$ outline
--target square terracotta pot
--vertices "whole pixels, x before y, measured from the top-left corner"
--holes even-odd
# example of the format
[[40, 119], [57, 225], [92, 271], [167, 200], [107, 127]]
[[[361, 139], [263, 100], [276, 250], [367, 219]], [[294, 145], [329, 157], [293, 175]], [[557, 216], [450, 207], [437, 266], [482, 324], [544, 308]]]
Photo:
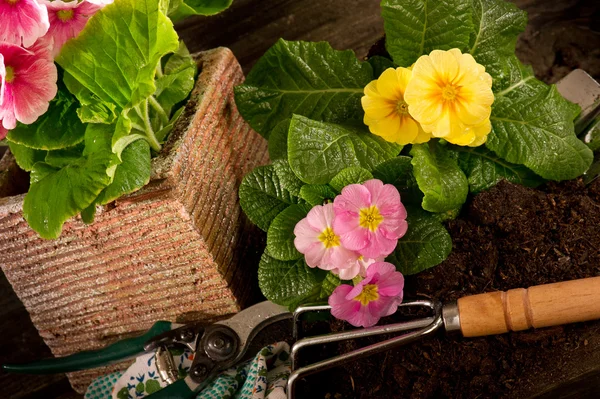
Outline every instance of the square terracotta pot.
[[[246, 218], [240, 208], [237, 191], [243, 176], [253, 168], [268, 161], [267, 143], [246, 124], [238, 113], [233, 98], [233, 87], [243, 81], [242, 69], [229, 49], [219, 48], [196, 55], [200, 72], [198, 81], [184, 112], [160, 155], [154, 159], [151, 180], [147, 186], [100, 209], [94, 223], [88, 226], [77, 218], [66, 223], [59, 240], [42, 240], [28, 226], [22, 216], [23, 195], [0, 198], [0, 266], [29, 313], [34, 324], [55, 356], [63, 356], [78, 351], [102, 347], [117, 339], [147, 329], [157, 320], [187, 321], [215, 318], [238, 311], [253, 294], [256, 267], [264, 238]], [[124, 365], [73, 373], [68, 376], [74, 388], [82, 393], [93, 377]]]

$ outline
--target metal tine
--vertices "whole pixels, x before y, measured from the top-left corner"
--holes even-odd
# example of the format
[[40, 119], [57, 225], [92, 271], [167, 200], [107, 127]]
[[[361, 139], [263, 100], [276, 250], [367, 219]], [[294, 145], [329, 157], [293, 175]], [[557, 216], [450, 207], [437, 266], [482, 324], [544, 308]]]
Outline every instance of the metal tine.
[[[306, 338], [297, 341], [291, 349], [292, 372], [287, 382], [287, 399], [295, 399], [295, 382], [300, 378], [355, 360], [399, 346], [408, 344], [434, 332], [443, 325], [441, 302], [428, 300], [416, 300], [403, 302], [399, 307], [422, 306], [430, 308], [434, 311], [434, 316], [422, 318], [412, 321], [341, 332]], [[296, 357], [299, 350], [309, 346], [365, 337], [411, 330], [417, 330], [359, 349], [318, 362], [295, 370]], [[310, 311], [310, 307], [300, 308], [302, 314]], [[316, 310], [326, 310], [330, 307], [320, 306]]]

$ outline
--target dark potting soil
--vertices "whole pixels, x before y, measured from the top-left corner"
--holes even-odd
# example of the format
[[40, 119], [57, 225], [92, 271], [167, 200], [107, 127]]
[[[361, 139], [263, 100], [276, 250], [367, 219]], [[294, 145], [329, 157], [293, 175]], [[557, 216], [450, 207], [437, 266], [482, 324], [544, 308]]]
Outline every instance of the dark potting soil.
[[[453, 240], [453, 251], [443, 264], [406, 279], [405, 298], [428, 297], [448, 302], [463, 296], [498, 290], [503, 290], [600, 275], [600, 178], [587, 187], [579, 181], [548, 184], [536, 190], [504, 182], [476, 196], [466, 205], [458, 218], [446, 223]], [[447, 398], [530, 397], [600, 366], [600, 321], [478, 338], [464, 338], [440, 333], [416, 343], [364, 359], [307, 378], [299, 384], [299, 398]], [[311, 361], [362, 347], [379, 340], [367, 339], [305, 350], [301, 361]], [[337, 320], [330, 326], [334, 331], [349, 327]], [[320, 333], [323, 326], [314, 328], [309, 333]]]

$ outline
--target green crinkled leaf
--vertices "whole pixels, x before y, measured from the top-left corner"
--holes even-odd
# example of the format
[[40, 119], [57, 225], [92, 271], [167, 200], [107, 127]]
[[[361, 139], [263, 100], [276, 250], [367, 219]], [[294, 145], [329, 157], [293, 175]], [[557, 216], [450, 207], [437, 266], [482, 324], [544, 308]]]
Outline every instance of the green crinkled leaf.
[[136, 191], [150, 182], [151, 168], [151, 157], [149, 144], [144, 140], [136, 140], [124, 149], [121, 155], [122, 163], [117, 166], [112, 183], [103, 190], [96, 199], [95, 204], [102, 205], [109, 203], [122, 196]]
[[279, 159], [273, 162], [273, 166], [281, 184], [283, 188], [290, 192], [294, 196], [298, 197], [301, 187], [305, 184], [295, 175], [286, 159]]
[[103, 102], [116, 104], [122, 109], [137, 105], [155, 92], [154, 76], [157, 64], [164, 55], [177, 50], [179, 45], [178, 38], [171, 22], [159, 9], [158, 0], [119, 0], [106, 6], [93, 16], [79, 36], [68, 41], [57, 58], [58, 64], [69, 74]]
[[450, 253], [452, 249], [452, 241], [450, 236], [446, 229], [436, 216], [417, 208], [407, 208], [407, 215], [408, 229], [406, 235], [399, 240], [396, 249], [386, 260], [396, 265], [398, 270], [407, 275], [414, 274], [437, 265], [444, 261]]
[[288, 158], [293, 171], [303, 181], [310, 184], [326, 184], [343, 169], [350, 167], [361, 167], [372, 171], [379, 163], [395, 157], [403, 147], [394, 143], [390, 143], [381, 138], [370, 133], [365, 126], [345, 126], [315, 121], [299, 115], [293, 115], [288, 136]]
[[334, 51], [328, 43], [291, 42], [279, 40], [257, 63], [248, 75], [244, 84], [235, 88], [235, 96], [238, 109], [246, 121], [258, 132], [268, 139], [270, 132], [282, 121], [291, 118], [293, 114], [302, 115], [312, 119], [333, 122], [361, 121], [364, 114], [360, 101], [364, 88], [373, 78], [372, 68], [368, 62], [359, 62], [352, 51]]
[[45, 158], [45, 163], [53, 167], [58, 168], [62, 168], [70, 164], [78, 161], [82, 157], [85, 146], [84, 143], [79, 143], [81, 144], [75, 146], [59, 150], [49, 151], [48, 152]]
[[341, 283], [340, 278], [336, 275], [330, 272], [325, 276], [325, 278], [322, 282], [321, 291], [318, 300], [327, 299], [333, 292]]
[[332, 179], [329, 184], [331, 187], [339, 192], [346, 186], [352, 184], [360, 184], [368, 180], [373, 179], [373, 175], [367, 170], [363, 168], [359, 167], [350, 167], [342, 170], [335, 176]]
[[460, 207], [466, 200], [469, 188], [467, 179], [465, 175], [458, 165], [456, 160], [451, 156], [449, 151], [435, 141], [429, 143], [414, 145], [409, 153], [413, 156], [412, 163], [414, 174], [419, 188], [424, 194], [422, 205], [423, 209], [432, 212], [443, 212]]
[[169, 18], [173, 21], [178, 21], [187, 17], [197, 15], [205, 15], [205, 16], [217, 14], [227, 9], [232, 4], [233, 0], [178, 0], [174, 1], [172, 0], [173, 5], [169, 7]]
[[413, 168], [411, 162], [413, 158], [406, 156], [399, 156], [379, 164], [373, 171], [373, 177], [380, 180], [384, 183], [394, 185], [398, 190], [401, 196], [401, 199], [404, 204], [408, 203], [416, 205], [420, 205], [423, 199], [423, 194], [420, 190], [413, 173]]
[[507, 58], [514, 56], [517, 37], [525, 29], [527, 22], [527, 13], [519, 9], [513, 4], [503, 0], [472, 0], [474, 29], [471, 34], [468, 52], [472, 54], [476, 61], [486, 67], [486, 71], [494, 78], [493, 89], [497, 90], [502, 87], [507, 77]]
[[88, 225], [93, 223], [95, 218], [96, 212], [96, 207], [95, 203], [92, 203], [92, 204], [83, 210], [81, 211], [80, 215], [83, 222]]
[[319, 295], [321, 291], [322, 282], [325, 277], [325, 272], [319, 269], [312, 269], [307, 266], [303, 258], [292, 261], [281, 261], [274, 258], [269, 255], [268, 251], [265, 251], [259, 263], [258, 276], [260, 289], [267, 299], [277, 304], [285, 306], [294, 307], [304, 302], [308, 302], [312, 298], [316, 299]]
[[288, 155], [287, 144], [289, 127], [291, 119], [286, 119], [277, 124], [268, 137], [268, 144], [269, 158], [273, 161], [280, 159], [286, 159], [287, 161]]
[[172, 107], [186, 98], [194, 87], [194, 78], [196, 73], [197, 67], [188, 50], [183, 41], [181, 41], [178, 50], [173, 54], [169, 56], [162, 70], [161, 75], [156, 77], [156, 89], [154, 96], [169, 117]]
[[65, 72], [64, 75], [64, 82], [69, 91], [74, 94], [79, 101], [81, 105], [77, 110], [77, 114], [83, 123], [101, 123], [112, 124], [117, 118], [116, 104], [107, 102], [103, 102], [99, 97], [94, 94], [77, 80], [69, 74]]
[[388, 68], [394, 68], [394, 62], [388, 58], [380, 56], [373, 56], [367, 60], [373, 69], [373, 78], [378, 79], [381, 74]]
[[59, 168], [56, 168], [44, 162], [37, 162], [33, 167], [30, 173], [30, 186], [40, 181], [47, 176], [56, 172], [60, 170]]
[[282, 211], [292, 204], [298, 203], [298, 198], [292, 195], [289, 191], [284, 188], [277, 175], [275, 169], [272, 165], [258, 167], [244, 177], [239, 189], [240, 205], [250, 220], [264, 231], [267, 231], [272, 220]]
[[306, 217], [312, 206], [301, 204], [293, 204], [286, 208], [275, 217], [268, 228], [267, 239], [267, 249], [272, 257], [279, 260], [288, 261], [298, 259], [303, 256], [296, 248], [294, 244], [295, 235], [294, 234], [294, 228], [299, 221]]
[[41, 237], [49, 239], [57, 238], [60, 234], [64, 222], [77, 214], [92, 204], [100, 192], [111, 183], [118, 160], [111, 150], [111, 139], [114, 129], [114, 125], [90, 124], [86, 130], [85, 149], [82, 158], [78, 161], [70, 164], [59, 170], [47, 174], [42, 178], [31, 185], [23, 205], [23, 214], [32, 229], [36, 231]]
[[562, 97], [554, 85], [549, 86], [533, 77], [529, 68], [516, 68], [521, 64], [513, 56], [510, 86], [500, 92], [496, 93], [491, 115], [492, 131], [489, 135], [486, 146], [508, 162], [524, 165], [543, 178], [551, 180], [568, 180], [579, 176], [587, 170], [593, 159], [592, 151], [575, 136], [573, 121], [580, 108]]
[[74, 96], [66, 90], [60, 90], [55, 98], [51, 101], [47, 112], [38, 118], [34, 123], [27, 125], [19, 123], [15, 129], [10, 130], [7, 136], [8, 140], [28, 147], [40, 150], [52, 150], [61, 149], [73, 146], [83, 141], [86, 127], [81, 121], [77, 115], [76, 111], [80, 105]]
[[542, 183], [544, 180], [522, 165], [516, 165], [506, 161], [484, 147], [471, 147], [449, 146], [449, 149], [457, 154], [458, 164], [464, 172], [468, 179], [470, 191], [474, 193], [489, 189], [503, 179], [519, 184], [530, 187], [535, 187]]
[[469, 38], [474, 28], [472, 20], [472, 8], [469, 1], [461, 0], [383, 0], [381, 4], [386, 36], [386, 48], [396, 64], [406, 67], [412, 65], [420, 55], [428, 54], [434, 49], [445, 50], [458, 48], [464, 51], [469, 48]]
[[332, 201], [337, 194], [329, 185], [315, 185], [307, 184], [302, 186], [300, 190], [299, 197], [304, 200], [309, 204], [313, 206], [318, 205], [323, 205], [327, 201]]
[[36, 150], [23, 145], [18, 144], [8, 141], [8, 145], [10, 150], [13, 155], [18, 166], [22, 169], [29, 172], [33, 169], [34, 165], [38, 162], [44, 162], [47, 152], [42, 150]]

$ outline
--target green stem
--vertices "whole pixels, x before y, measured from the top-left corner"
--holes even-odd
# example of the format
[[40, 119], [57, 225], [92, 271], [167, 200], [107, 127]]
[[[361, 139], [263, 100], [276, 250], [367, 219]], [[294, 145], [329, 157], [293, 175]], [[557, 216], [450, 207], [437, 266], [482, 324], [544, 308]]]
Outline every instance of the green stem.
[[148, 100], [145, 100], [142, 104], [141, 110], [139, 106], [135, 107], [136, 111], [142, 120], [144, 124], [144, 130], [147, 137], [149, 143], [152, 148], [157, 152], [161, 150], [161, 146], [156, 137], [149, 118], [148, 105]]
[[159, 77], [163, 77], [163, 74], [161, 62], [159, 61], [156, 68], [156, 77], [161, 78]]
[[155, 98], [154, 96], [149, 96], [150, 104], [158, 114], [164, 127], [165, 126], [169, 123], [169, 118], [164, 109]]

